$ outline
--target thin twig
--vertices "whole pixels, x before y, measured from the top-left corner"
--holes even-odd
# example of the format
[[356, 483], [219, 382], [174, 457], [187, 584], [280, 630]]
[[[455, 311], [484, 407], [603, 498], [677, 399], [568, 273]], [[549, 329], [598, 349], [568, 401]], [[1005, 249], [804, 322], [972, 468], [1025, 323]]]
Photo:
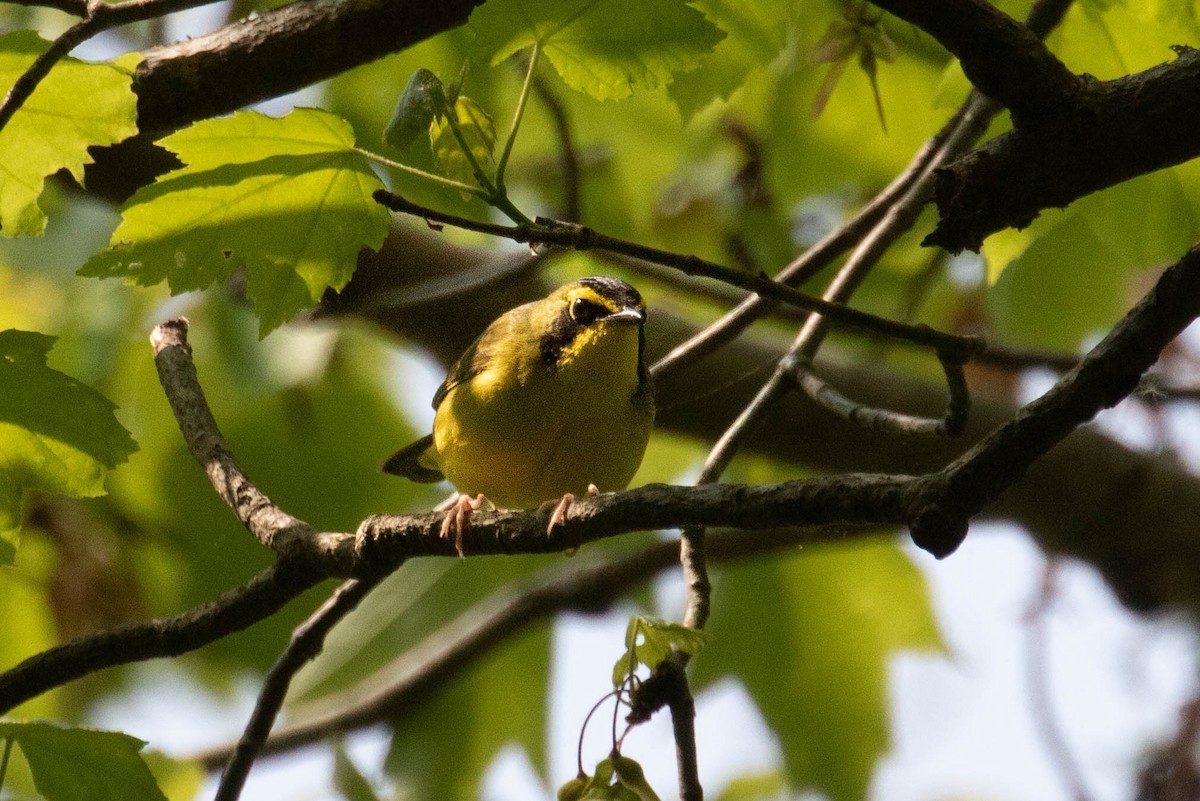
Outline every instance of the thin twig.
[[807, 295], [763, 276], [751, 275], [693, 256], [671, 252], [612, 237], [581, 225], [537, 218], [533, 227], [521, 225], [512, 226], [478, 222], [425, 207], [385, 190], [378, 190], [372, 195], [376, 201], [394, 211], [410, 214], [431, 221], [521, 242], [556, 246], [580, 250], [605, 250], [674, 268], [690, 275], [718, 280], [767, 297], [827, 316], [831, 322], [871, 336], [887, 338], [926, 347], [970, 356], [984, 345], [978, 338], [953, 335], [925, 326], [911, 326]]
[[970, 394], [967, 387], [961, 361], [943, 357], [941, 361], [946, 377], [949, 395], [946, 411], [941, 419], [909, 415], [890, 410], [863, 405], [844, 396], [831, 385], [816, 375], [810, 362], [797, 361], [789, 367], [791, 376], [801, 390], [815, 402], [837, 416], [869, 430], [905, 435], [954, 437], [961, 433], [966, 423], [970, 404]]
[[[89, 0], [85, 6], [83, 19], [66, 30], [38, 57], [14, 83], [0, 104], [0, 131], [4, 128], [15, 113], [31, 95], [55, 64], [81, 43], [106, 30], [123, 25], [210, 3], [216, 0], [129, 0], [111, 4], [98, 0]], [[80, 9], [68, 0], [58, 0], [47, 4], [77, 14]]]
[[[678, 667], [667, 672], [674, 677], [666, 702], [671, 714], [673, 735], [676, 746], [677, 766], [681, 801], [703, 801], [703, 789], [699, 779], [698, 756], [694, 724], [695, 716], [695, 705], [683, 667]], [[667, 664], [673, 664], [673, 660], [668, 660]]]
[[[907, 192], [912, 183], [928, 170], [935, 155], [940, 151], [945, 140], [958, 126], [965, 111], [963, 105], [944, 126], [920, 148], [903, 171], [848, 221], [824, 237], [777, 273], [773, 280], [794, 287], [803, 285], [861, 239], [879, 220], [897, 199]], [[651, 367], [651, 373], [657, 378], [694, 363], [732, 341], [750, 325], [773, 311], [779, 302], [757, 295], [751, 295], [719, 319], [674, 348]]]
[[240, 795], [250, 770], [268, 737], [295, 674], [321, 652], [327, 635], [378, 583], [381, 577], [370, 579], [352, 579], [345, 582], [307, 619], [296, 628], [287, 647], [268, 673], [250, 720], [222, 775], [214, 801], [236, 801]]

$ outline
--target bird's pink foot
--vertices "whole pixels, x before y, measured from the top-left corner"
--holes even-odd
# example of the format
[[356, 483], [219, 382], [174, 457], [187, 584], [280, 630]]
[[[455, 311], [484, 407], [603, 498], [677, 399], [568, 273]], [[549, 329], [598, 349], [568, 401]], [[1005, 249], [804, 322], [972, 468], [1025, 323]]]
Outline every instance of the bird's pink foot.
[[[547, 536], [551, 535], [555, 526], [565, 523], [566, 514], [577, 497], [572, 493], [566, 492], [558, 502], [551, 514], [547, 530]], [[593, 484], [589, 484], [587, 490], [587, 496], [595, 496], [599, 494], [599, 489]]]
[[439, 509], [445, 509], [445, 515], [441, 523], [440, 535], [442, 539], [449, 539], [451, 531], [455, 531], [454, 541], [456, 550], [460, 558], [464, 558], [463, 541], [463, 532], [469, 526], [471, 513], [486, 505], [490, 506], [491, 502], [482, 494], [473, 497], [469, 495], [460, 493], [448, 499], [446, 503], [439, 505]]

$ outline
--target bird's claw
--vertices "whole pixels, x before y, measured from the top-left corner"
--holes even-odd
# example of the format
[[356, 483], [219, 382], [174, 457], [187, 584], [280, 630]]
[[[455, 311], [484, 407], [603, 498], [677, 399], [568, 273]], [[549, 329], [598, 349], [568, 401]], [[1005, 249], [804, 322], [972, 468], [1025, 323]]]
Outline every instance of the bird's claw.
[[441, 524], [440, 535], [441, 539], [449, 539], [451, 531], [455, 532], [454, 541], [456, 550], [460, 558], [465, 558], [463, 547], [463, 532], [468, 527], [471, 513], [486, 505], [492, 505], [483, 493], [473, 497], [469, 495], [459, 493], [453, 500], [451, 504], [447, 507]]
[[[547, 537], [551, 536], [556, 525], [561, 525], [565, 523], [566, 515], [569, 510], [576, 499], [576, 497], [573, 493], [567, 492], [559, 500], [551, 514], [547, 528]], [[595, 484], [589, 484], [586, 492], [587, 496], [595, 496], [599, 494], [599, 490]]]

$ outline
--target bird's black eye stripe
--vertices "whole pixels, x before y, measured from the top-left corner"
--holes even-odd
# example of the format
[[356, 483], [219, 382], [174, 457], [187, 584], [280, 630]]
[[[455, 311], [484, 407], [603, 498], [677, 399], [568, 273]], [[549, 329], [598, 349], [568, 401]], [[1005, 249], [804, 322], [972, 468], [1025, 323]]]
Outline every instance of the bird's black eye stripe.
[[603, 306], [581, 297], [576, 297], [569, 306], [569, 312], [571, 319], [581, 326], [587, 326], [611, 312]]

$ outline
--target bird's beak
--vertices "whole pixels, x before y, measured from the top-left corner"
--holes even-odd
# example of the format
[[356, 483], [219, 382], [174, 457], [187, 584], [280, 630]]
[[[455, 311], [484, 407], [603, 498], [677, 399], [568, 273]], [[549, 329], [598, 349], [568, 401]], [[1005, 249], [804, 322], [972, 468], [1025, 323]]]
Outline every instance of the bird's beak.
[[619, 322], [623, 321], [639, 323], [644, 322], [646, 315], [644, 310], [630, 307], [626, 307], [603, 318], [608, 321]]

